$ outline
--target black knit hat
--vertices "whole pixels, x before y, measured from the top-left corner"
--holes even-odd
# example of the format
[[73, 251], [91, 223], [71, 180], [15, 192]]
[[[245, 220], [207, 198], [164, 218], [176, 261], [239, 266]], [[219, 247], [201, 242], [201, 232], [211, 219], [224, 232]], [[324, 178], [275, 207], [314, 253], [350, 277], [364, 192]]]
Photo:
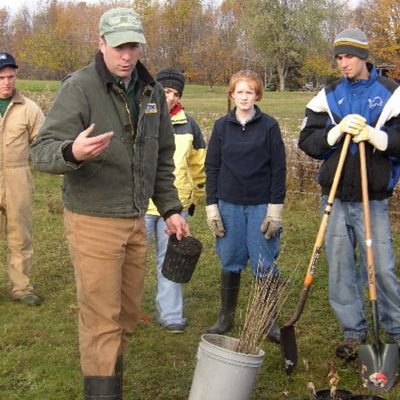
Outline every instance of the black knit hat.
[[341, 54], [346, 54], [353, 55], [365, 60], [368, 58], [369, 52], [369, 47], [367, 38], [363, 31], [357, 28], [349, 28], [339, 33], [336, 37], [334, 43], [334, 53], [335, 57]]
[[177, 90], [181, 97], [183, 92], [185, 83], [185, 76], [179, 71], [173, 68], [166, 68], [159, 71], [156, 75], [156, 79], [164, 88], [168, 87]]

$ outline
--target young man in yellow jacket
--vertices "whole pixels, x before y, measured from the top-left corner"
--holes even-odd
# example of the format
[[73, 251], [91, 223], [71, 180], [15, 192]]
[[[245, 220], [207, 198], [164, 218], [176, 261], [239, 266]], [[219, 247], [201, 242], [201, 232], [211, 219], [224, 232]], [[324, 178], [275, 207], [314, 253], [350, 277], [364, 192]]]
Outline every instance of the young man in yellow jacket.
[[[156, 80], [163, 86], [174, 131], [176, 149], [174, 154], [175, 170], [175, 183], [183, 209], [182, 215], [186, 217], [194, 213], [195, 206], [200, 198], [204, 195], [205, 173], [204, 169], [205, 153], [205, 143], [200, 129], [196, 122], [186, 113], [180, 101], [184, 90], [185, 78], [183, 74], [174, 68], [166, 68], [157, 73]], [[183, 314], [183, 300], [181, 284], [170, 281], [164, 276], [161, 271], [167, 247], [168, 241], [164, 219], [158, 213], [153, 203], [151, 201], [145, 217], [148, 241], [151, 242], [152, 238], [156, 236], [157, 272], [158, 284], [156, 297], [157, 321], [170, 333], [180, 333], [184, 331], [187, 321]]]

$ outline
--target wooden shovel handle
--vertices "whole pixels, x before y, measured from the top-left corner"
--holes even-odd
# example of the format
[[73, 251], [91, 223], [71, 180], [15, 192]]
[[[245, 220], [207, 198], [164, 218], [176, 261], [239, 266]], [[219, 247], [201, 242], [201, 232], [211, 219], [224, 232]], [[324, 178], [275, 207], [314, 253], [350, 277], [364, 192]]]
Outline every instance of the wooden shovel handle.
[[346, 134], [341, 151], [338, 163], [330, 191], [327, 202], [313, 249], [304, 281], [304, 285], [295, 312], [289, 321], [284, 324], [284, 327], [288, 327], [294, 325], [300, 317], [303, 311], [314, 276], [318, 260], [321, 252], [326, 231], [333, 204], [335, 197], [342, 173], [351, 138], [351, 134]]
[[323, 243], [328, 224], [329, 219], [340, 180], [348, 150], [349, 145], [351, 140], [351, 134], [346, 134], [341, 151], [338, 163], [331, 188], [328, 197], [327, 202], [316, 239], [306, 275], [304, 282], [304, 286], [311, 286], [315, 272], [316, 265], [323, 246]]
[[372, 236], [370, 216], [369, 198], [368, 191], [368, 184], [367, 171], [365, 149], [365, 144], [363, 141], [359, 143], [360, 168], [361, 178], [362, 198], [363, 206], [364, 218], [365, 240], [367, 255], [367, 268], [368, 276], [369, 292], [369, 296], [371, 301], [377, 301], [376, 289], [374, 257], [372, 245]]

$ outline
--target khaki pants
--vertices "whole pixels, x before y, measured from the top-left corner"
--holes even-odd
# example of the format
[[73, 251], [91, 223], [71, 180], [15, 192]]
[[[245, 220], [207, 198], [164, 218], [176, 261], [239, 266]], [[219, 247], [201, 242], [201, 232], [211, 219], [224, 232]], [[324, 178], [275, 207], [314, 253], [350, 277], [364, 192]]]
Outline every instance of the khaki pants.
[[69, 248], [75, 272], [79, 310], [79, 338], [81, 358], [81, 368], [84, 376], [111, 376], [115, 373], [114, 369], [117, 357], [124, 354], [127, 349], [127, 342], [126, 333], [132, 332], [139, 319], [144, 283], [147, 245], [144, 218], [108, 218], [88, 216], [64, 210], [64, 218], [66, 234], [69, 244]]
[[0, 173], [0, 217], [0, 227], [5, 235], [7, 244], [7, 269], [9, 280], [9, 287], [12, 298], [17, 299], [22, 296], [31, 292], [33, 288], [30, 284], [29, 276], [31, 272], [33, 251], [31, 234], [32, 228], [32, 205], [33, 183], [29, 167], [17, 167], [13, 168], [8, 168]]

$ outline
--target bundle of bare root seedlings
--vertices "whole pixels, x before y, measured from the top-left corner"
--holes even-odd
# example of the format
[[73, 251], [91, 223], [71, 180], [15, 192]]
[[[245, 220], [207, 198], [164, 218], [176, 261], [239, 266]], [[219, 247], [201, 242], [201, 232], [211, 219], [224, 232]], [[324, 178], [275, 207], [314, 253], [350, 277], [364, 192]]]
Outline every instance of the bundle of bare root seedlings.
[[250, 354], [258, 354], [263, 340], [276, 319], [278, 314], [287, 298], [289, 290], [289, 278], [284, 278], [276, 274], [274, 266], [271, 266], [267, 274], [261, 278], [254, 279], [251, 290], [244, 323], [241, 331], [237, 351], [241, 353]]

